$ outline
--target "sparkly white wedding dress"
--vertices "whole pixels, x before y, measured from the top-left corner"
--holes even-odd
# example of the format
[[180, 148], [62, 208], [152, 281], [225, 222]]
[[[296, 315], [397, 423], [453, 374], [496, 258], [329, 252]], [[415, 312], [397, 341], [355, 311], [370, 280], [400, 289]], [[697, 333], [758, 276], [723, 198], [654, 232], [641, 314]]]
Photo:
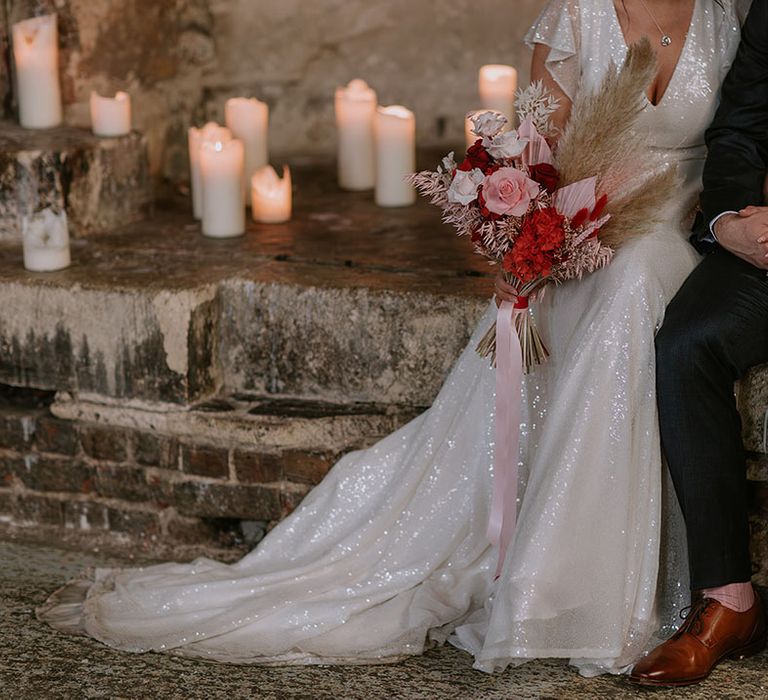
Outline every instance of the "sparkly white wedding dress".
[[[654, 337], [667, 303], [698, 261], [682, 223], [696, 198], [704, 157], [703, 136], [715, 110], [718, 90], [735, 53], [740, 33], [736, 7], [727, 0], [723, 11], [713, 0], [697, 0], [688, 38], [672, 82], [658, 107], [647, 103], [641, 121], [653, 145], [680, 166], [683, 181], [658, 230], [619, 252], [611, 266], [580, 282], [569, 283], [547, 295], [535, 314], [552, 351], [550, 363], [529, 377], [524, 392], [519, 523], [499, 581], [492, 581], [497, 556], [485, 538], [491, 495], [494, 436], [494, 371], [473, 350], [495, 317], [492, 301], [430, 409], [370, 448], [345, 455], [293, 513], [270, 532], [254, 551], [232, 566], [201, 558], [190, 564], [162, 564], [141, 569], [97, 570], [94, 579], [76, 581], [53, 595], [37, 615], [61, 630], [87, 634], [118, 649], [135, 652], [152, 650], [238, 663], [382, 663], [421, 653], [429, 643], [447, 641], [473, 654], [476, 668], [488, 672], [533, 658], [566, 657], [585, 674], [620, 672], [636, 660], [687, 601], [686, 560], [675, 498], [664, 484], [655, 406]], [[581, 77], [583, 89], [596, 89], [609, 61], [621, 62], [627, 50], [611, 0], [553, 0], [526, 39], [553, 47], [547, 68], [571, 97]]]

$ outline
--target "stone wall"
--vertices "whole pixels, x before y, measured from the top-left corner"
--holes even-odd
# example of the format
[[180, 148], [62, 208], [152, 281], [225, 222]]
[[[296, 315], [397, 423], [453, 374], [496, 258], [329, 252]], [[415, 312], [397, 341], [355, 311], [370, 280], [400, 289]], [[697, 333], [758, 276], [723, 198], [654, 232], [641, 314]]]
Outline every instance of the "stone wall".
[[[334, 146], [332, 97], [335, 86], [362, 76], [378, 90], [382, 103], [403, 103], [416, 111], [420, 146], [461, 144], [464, 112], [476, 106], [476, 73], [480, 65], [491, 62], [513, 63], [521, 69], [521, 82], [527, 81], [529, 54], [520, 40], [544, 4], [545, 0], [204, 0], [51, 0], [59, 11], [62, 54], [62, 82], [68, 124], [87, 125], [89, 91], [127, 89], [134, 99], [135, 125], [149, 137], [152, 171], [180, 179], [186, 175], [186, 128], [207, 118], [221, 118], [224, 99], [237, 94], [255, 95], [269, 102], [272, 109], [272, 153], [289, 156], [333, 152]], [[0, 72], [0, 93], [6, 103], [8, 88], [4, 70]], [[22, 0], [4, 0], [12, 16]]]

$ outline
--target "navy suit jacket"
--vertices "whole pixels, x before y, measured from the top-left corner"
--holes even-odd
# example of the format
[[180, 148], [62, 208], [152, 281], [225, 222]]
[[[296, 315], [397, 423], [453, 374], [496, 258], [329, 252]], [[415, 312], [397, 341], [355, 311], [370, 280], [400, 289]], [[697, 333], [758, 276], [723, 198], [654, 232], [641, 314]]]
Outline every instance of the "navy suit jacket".
[[762, 205], [764, 201], [764, 189], [768, 164], [768, 0], [754, 0], [743, 28], [742, 40], [736, 58], [723, 84], [721, 101], [714, 120], [706, 135], [708, 151], [703, 177], [704, 188], [700, 199], [701, 211], [697, 217], [691, 241], [701, 253], [709, 252], [716, 247], [709, 228], [710, 221], [725, 211], [737, 211], [749, 205]]

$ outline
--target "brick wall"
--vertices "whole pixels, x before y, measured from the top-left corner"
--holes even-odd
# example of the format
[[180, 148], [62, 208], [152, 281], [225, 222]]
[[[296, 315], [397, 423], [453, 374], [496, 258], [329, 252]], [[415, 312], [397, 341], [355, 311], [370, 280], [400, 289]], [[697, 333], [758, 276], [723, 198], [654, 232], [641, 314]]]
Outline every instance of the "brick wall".
[[51, 414], [52, 393], [4, 388], [0, 409], [0, 519], [19, 525], [43, 525], [80, 531], [118, 533], [131, 538], [176, 543], [231, 545], [241, 539], [240, 521], [260, 521], [266, 528], [292, 511], [313, 484], [318, 482], [337, 458], [336, 454], [296, 450], [267, 454], [238, 447], [229, 448], [207, 442], [204, 435], [197, 441], [156, 432], [60, 419]]

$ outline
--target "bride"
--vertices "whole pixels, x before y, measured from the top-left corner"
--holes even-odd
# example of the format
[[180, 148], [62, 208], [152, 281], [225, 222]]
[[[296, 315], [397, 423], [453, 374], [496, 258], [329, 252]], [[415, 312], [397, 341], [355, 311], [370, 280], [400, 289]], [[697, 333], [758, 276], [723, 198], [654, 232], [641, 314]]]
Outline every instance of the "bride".
[[[86, 634], [116, 648], [132, 652], [158, 651], [235, 663], [360, 664], [392, 662], [422, 652], [428, 644], [449, 642], [473, 654], [476, 668], [490, 673], [533, 658], [565, 657], [585, 675], [623, 672], [654, 644], [689, 598], [682, 526], [672, 492], [664, 485], [655, 397], [654, 334], [673, 295], [697, 263], [684, 223], [699, 190], [705, 151], [703, 134], [715, 111], [719, 88], [734, 56], [741, 32], [735, 0], [551, 0], [525, 40], [534, 48], [533, 71], [560, 99], [559, 123], [565, 123], [576, 90], [596, 90], [609, 62], [622, 63], [629, 44], [646, 35], [657, 49], [659, 73], [647, 96], [640, 123], [653, 147], [679, 166], [681, 185], [654, 231], [623, 248], [610, 266], [589, 277], [553, 290], [536, 308], [537, 320], [553, 356], [526, 381], [521, 445], [519, 521], [499, 579], [494, 581], [496, 553], [484, 537], [490, 507], [494, 442], [494, 371], [474, 348], [495, 317], [496, 305], [492, 300], [431, 408], [370, 448], [345, 455], [294, 512], [271, 531], [255, 550], [231, 566], [208, 559], [122, 570], [101, 569], [60, 589], [37, 613], [41, 619], [66, 632]], [[509, 298], [509, 289], [498, 279], [497, 297]]]

